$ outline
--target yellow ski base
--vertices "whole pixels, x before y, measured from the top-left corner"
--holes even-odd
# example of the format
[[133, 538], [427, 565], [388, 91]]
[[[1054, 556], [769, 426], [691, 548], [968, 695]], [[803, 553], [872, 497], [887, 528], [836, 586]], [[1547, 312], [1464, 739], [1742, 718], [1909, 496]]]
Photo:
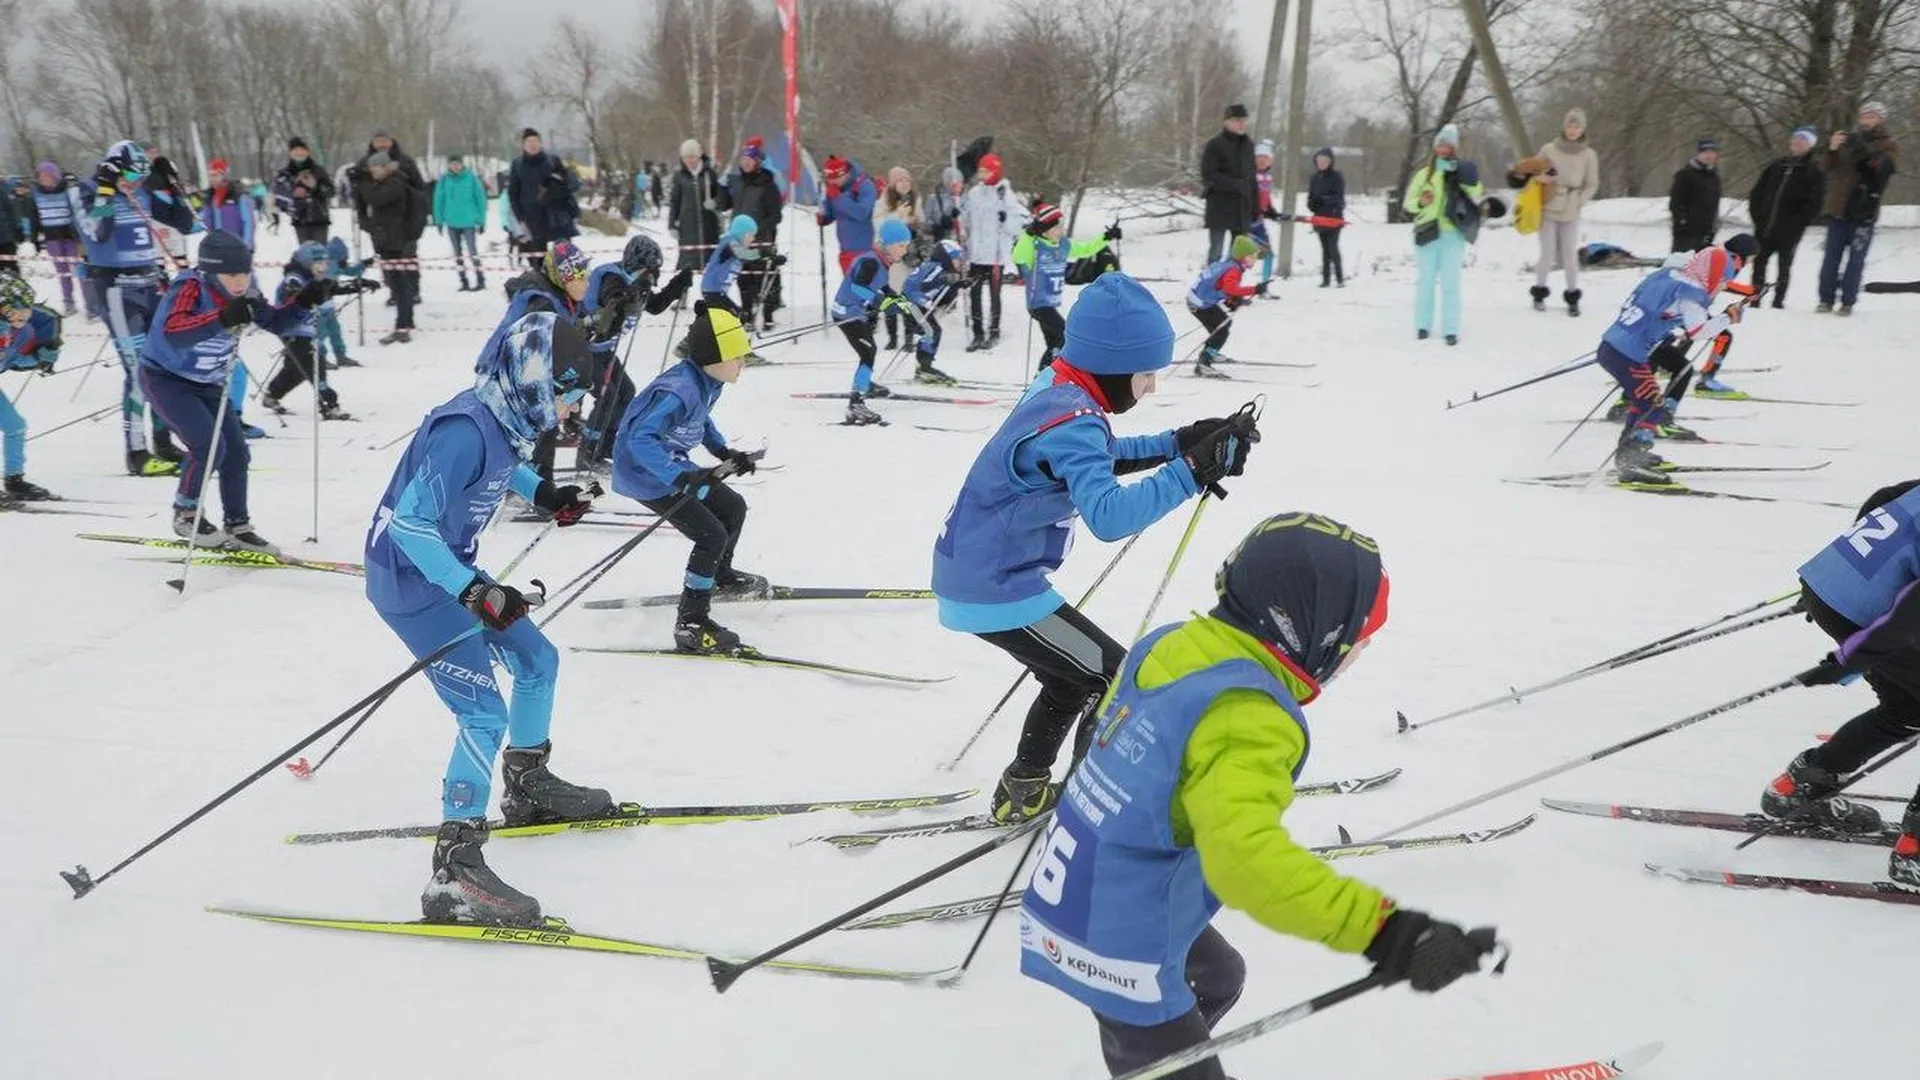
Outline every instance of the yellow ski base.
[[[708, 957], [697, 950], [579, 932], [559, 917], [548, 917], [542, 927], [516, 927], [476, 924], [342, 919], [249, 911], [208, 905], [207, 912], [274, 924], [431, 938], [456, 941], [530, 946], [702, 962]], [[849, 979], [908, 983], [935, 982], [955, 971], [954, 967], [936, 971], [915, 972], [790, 960], [772, 960], [763, 965], [769, 969]]]

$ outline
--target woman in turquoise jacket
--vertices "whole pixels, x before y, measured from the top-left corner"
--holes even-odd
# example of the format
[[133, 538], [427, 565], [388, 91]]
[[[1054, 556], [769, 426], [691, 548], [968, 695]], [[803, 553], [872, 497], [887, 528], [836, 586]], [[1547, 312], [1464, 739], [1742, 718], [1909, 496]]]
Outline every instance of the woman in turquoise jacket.
[[1477, 235], [1480, 214], [1478, 204], [1484, 193], [1474, 162], [1459, 159], [1459, 130], [1449, 123], [1437, 133], [1428, 162], [1412, 175], [1402, 205], [1412, 215], [1419, 271], [1415, 310], [1417, 336], [1421, 341], [1430, 338], [1434, 319], [1434, 291], [1437, 285], [1441, 292], [1441, 329], [1447, 345], [1457, 345], [1460, 331], [1460, 275], [1467, 247]]
[[[479, 177], [465, 168], [462, 154], [448, 154], [446, 171], [435, 184], [433, 200], [434, 222], [444, 228], [452, 242], [461, 283], [461, 291], [483, 291], [486, 287], [483, 269], [477, 253], [477, 234], [485, 228], [488, 200], [486, 191]], [[466, 255], [472, 259], [475, 281], [469, 285], [466, 261], [463, 257], [463, 246]]]

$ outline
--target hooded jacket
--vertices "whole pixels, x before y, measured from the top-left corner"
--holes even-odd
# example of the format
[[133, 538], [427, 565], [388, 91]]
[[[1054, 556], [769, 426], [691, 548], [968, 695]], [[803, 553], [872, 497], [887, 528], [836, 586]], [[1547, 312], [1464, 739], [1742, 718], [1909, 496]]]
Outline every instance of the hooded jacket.
[[[1343, 175], [1338, 171], [1333, 151], [1330, 147], [1324, 147], [1315, 152], [1316, 165], [1309, 177], [1307, 196], [1307, 207], [1310, 214], [1327, 217], [1343, 218], [1345, 209], [1345, 184]], [[1323, 155], [1329, 159], [1329, 166], [1325, 170], [1317, 168], [1317, 158]]]
[[1003, 179], [993, 184], [977, 184], [967, 191], [962, 202], [963, 227], [968, 259], [974, 265], [1007, 265], [1012, 262], [1013, 249], [1029, 215], [1014, 196], [1007, 181]]

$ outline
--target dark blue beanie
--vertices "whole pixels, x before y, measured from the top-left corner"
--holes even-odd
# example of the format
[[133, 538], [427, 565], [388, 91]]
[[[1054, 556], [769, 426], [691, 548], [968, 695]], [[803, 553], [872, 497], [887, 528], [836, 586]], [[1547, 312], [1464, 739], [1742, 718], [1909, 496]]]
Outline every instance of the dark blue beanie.
[[1157, 371], [1171, 365], [1175, 334], [1164, 308], [1141, 283], [1125, 274], [1111, 270], [1083, 289], [1066, 319], [1066, 342], [1063, 354], [1072, 366], [1088, 373], [1115, 375]]
[[211, 274], [234, 274], [251, 273], [253, 266], [252, 254], [241, 238], [229, 232], [215, 229], [209, 232], [200, 243], [197, 266], [201, 271]]

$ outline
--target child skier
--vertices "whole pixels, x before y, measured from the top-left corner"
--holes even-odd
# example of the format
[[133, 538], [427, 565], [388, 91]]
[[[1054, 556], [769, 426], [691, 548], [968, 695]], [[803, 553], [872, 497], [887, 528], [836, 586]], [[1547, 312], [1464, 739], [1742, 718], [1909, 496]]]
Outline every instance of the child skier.
[[[737, 314], [745, 310], [732, 299], [731, 293], [747, 264], [760, 262], [764, 256], [754, 243], [759, 224], [748, 214], [734, 214], [708, 260], [701, 276], [702, 296], [709, 307], [722, 307]], [[746, 312], [747, 322], [752, 322], [752, 312]]]
[[93, 189], [83, 196], [88, 215], [84, 235], [87, 278], [102, 300], [110, 333], [124, 371], [122, 415], [127, 471], [135, 476], [170, 476], [179, 472], [181, 456], [162, 419], [155, 419], [151, 454], [148, 448], [146, 402], [139, 373], [143, 351], [164, 290], [161, 264], [166, 258], [154, 228], [157, 222], [182, 232], [195, 228], [195, 213], [185, 199], [178, 199], [153, 173], [152, 161], [138, 144], [125, 140], [114, 144], [94, 170]]
[[[156, 331], [145, 338], [140, 359], [140, 383], [159, 417], [186, 442], [187, 454], [174, 499], [173, 532], [193, 545], [278, 555], [278, 549], [253, 530], [248, 513], [248, 468], [250, 457], [239, 416], [227, 400], [228, 381], [239, 360], [238, 334], [251, 324], [278, 335], [289, 335], [307, 323], [309, 310], [324, 298], [324, 285], [312, 282], [287, 304], [274, 306], [252, 292], [252, 255], [239, 236], [215, 229], [199, 245], [198, 266], [176, 277], [152, 313]], [[198, 507], [216, 434], [223, 527], [215, 527]]]
[[[1282, 821], [1310, 748], [1303, 707], [1356, 660], [1387, 617], [1388, 581], [1373, 540], [1320, 515], [1288, 514], [1263, 521], [1227, 558], [1215, 578], [1219, 601], [1208, 614], [1157, 629], [1133, 647], [1094, 719], [1093, 745], [1069, 779], [1021, 906], [1021, 972], [1069, 995], [1094, 1012], [1106, 1065], [1117, 1076], [1203, 1042], [1241, 994], [1246, 962], [1210, 922], [1222, 905], [1241, 909], [1265, 927], [1370, 959], [1387, 982], [1409, 981], [1415, 991], [1434, 992], [1473, 972], [1495, 944], [1491, 931], [1471, 931], [1397, 905], [1377, 889], [1337, 872], [1291, 838]], [[1214, 1057], [1169, 1074], [1182, 1080], [1225, 1080], [1219, 1060]]]
[[[1920, 574], [1920, 481], [1911, 480], [1879, 490], [1865, 503], [1855, 524], [1798, 569], [1802, 585], [1800, 607], [1819, 628], [1833, 638], [1838, 648], [1798, 678], [1804, 686], [1829, 685], [1861, 675], [1877, 695], [1877, 705], [1846, 722], [1828, 741], [1800, 753], [1761, 795], [1761, 810], [1780, 822], [1869, 834], [1883, 828], [1877, 809], [1836, 796], [1842, 778], [1887, 750], [1920, 734], [1920, 602], [1913, 599]], [[1920, 892], [1920, 789], [1906, 807], [1888, 869], [1889, 880], [1904, 890]]]
[[856, 353], [857, 365], [844, 424], [857, 426], [884, 423], [883, 419], [866, 404], [867, 397], [884, 398], [889, 391], [872, 380], [877, 350], [874, 338], [874, 317], [884, 304], [905, 303], [887, 284], [888, 266], [904, 257], [911, 243], [910, 229], [897, 219], [887, 219], [879, 226], [873, 250], [863, 252], [849, 264], [829, 312]]
[[[1176, 431], [1115, 438], [1107, 415], [1126, 412], [1155, 388], [1155, 373], [1171, 363], [1174, 333], [1161, 305], [1140, 283], [1122, 273], [1108, 273], [1081, 292], [1066, 321], [1066, 346], [1048, 370], [1042, 371], [973, 463], [934, 546], [932, 580], [942, 626], [975, 635], [1007, 652], [1033, 673], [1041, 688], [1027, 715], [1014, 759], [1001, 776], [992, 799], [993, 819], [1006, 823], [1030, 819], [1050, 809], [1059, 793], [1050, 773], [1070, 728], [1088, 712], [1117, 670], [1126, 650], [1057, 594], [1047, 578], [1064, 560], [1076, 522], [1083, 514], [1092, 535], [1109, 542], [1139, 532], [1225, 477], [1240, 475], [1256, 431], [1250, 414], [1195, 422]], [[1153, 470], [1141, 483], [1121, 484], [1116, 475]]]
[[[538, 259], [538, 268], [526, 270], [508, 281], [504, 287], [508, 297], [508, 307], [487, 345], [490, 352], [518, 321], [528, 313], [551, 312], [585, 334], [587, 322], [586, 300], [592, 267], [589, 257], [570, 240], [555, 240]], [[561, 432], [558, 427], [542, 435], [533, 462], [541, 478], [551, 481]], [[567, 404], [577, 403], [587, 387], [585, 383], [568, 387]], [[565, 372], [567, 377], [590, 379], [589, 364]]]
[[[333, 280], [327, 246], [313, 240], [300, 244], [283, 270], [283, 277], [275, 297], [282, 306], [301, 301], [302, 314], [295, 326], [281, 336], [284, 349], [282, 366], [264, 390], [260, 404], [279, 415], [289, 411], [280, 401], [302, 382], [313, 381], [317, 387], [322, 420], [350, 420], [352, 416], [340, 410], [337, 393], [328, 384], [324, 367], [315, 354], [315, 314], [336, 295], [357, 293], [376, 283], [363, 280], [337, 283]], [[309, 304], [304, 301], [318, 296], [318, 302]]]
[[[1684, 433], [1673, 422], [1673, 412], [1693, 374], [1686, 358], [1691, 342], [1702, 336], [1711, 337], [1740, 318], [1741, 306], [1734, 305], [1718, 316], [1710, 316], [1709, 309], [1715, 295], [1740, 271], [1743, 259], [1725, 247], [1707, 247], [1693, 253], [1681, 269], [1660, 268], [1647, 276], [1635, 289], [1605, 332], [1596, 353], [1597, 363], [1618, 381], [1628, 400], [1623, 429], [1613, 460], [1620, 482], [1666, 484], [1672, 479], [1659, 469], [1666, 462], [1652, 451], [1653, 441], [1662, 427]], [[1675, 372], [1675, 377], [1664, 392], [1652, 373], [1655, 366]]]
[[1064, 215], [1060, 208], [1038, 200], [1031, 208], [1032, 217], [1014, 246], [1011, 261], [1024, 275], [1027, 305], [1030, 317], [1040, 327], [1045, 346], [1039, 365], [1043, 370], [1050, 365], [1064, 344], [1065, 321], [1059, 311], [1069, 279], [1070, 264], [1096, 258], [1123, 235], [1118, 224], [1109, 227], [1099, 240], [1063, 241]]
[[633, 381], [615, 350], [620, 336], [633, 332], [643, 314], [658, 315], [680, 300], [692, 282], [692, 269], [682, 269], [662, 287], [657, 281], [664, 259], [658, 244], [646, 235], [635, 235], [627, 241], [620, 263], [597, 266], [590, 276], [586, 303], [592, 327], [590, 348], [594, 365], [588, 385], [596, 400], [583, 425], [576, 467], [599, 471], [608, 467], [613, 451], [612, 432], [636, 395]]
[[[343, 238], [335, 237], [325, 241], [330, 277], [334, 285], [332, 295], [363, 294], [379, 291], [383, 286], [379, 280], [364, 277], [365, 263], [352, 263], [347, 246]], [[338, 368], [360, 367], [360, 363], [348, 355], [338, 309], [330, 297], [315, 309], [315, 349], [317, 358], [324, 368], [329, 362], [329, 346], [333, 351], [331, 366]]]
[[1251, 236], [1242, 235], [1234, 237], [1229, 250], [1229, 256], [1204, 268], [1188, 293], [1186, 302], [1190, 312], [1210, 332], [1193, 369], [1196, 376], [1228, 377], [1214, 367], [1216, 363], [1233, 361], [1219, 352], [1230, 336], [1231, 312], [1256, 295], [1256, 287], [1245, 283], [1244, 277], [1260, 254], [1261, 247]]
[[[674, 633], [676, 647], [685, 652], [729, 654], [742, 650], [740, 636], [711, 620], [713, 593], [759, 596], [767, 590], [766, 578], [734, 569], [733, 558], [746, 515], [746, 502], [723, 482], [727, 477], [755, 472], [755, 459], [747, 452], [731, 449], [710, 416], [725, 387], [739, 380], [750, 345], [745, 327], [729, 309], [700, 302], [690, 331], [688, 356], [645, 387], [625, 413], [618, 432], [613, 472], [613, 490], [655, 510], [695, 544], [687, 563]], [[720, 461], [713, 467], [695, 466], [688, 454], [698, 444]]]
[[[52, 375], [63, 343], [61, 317], [48, 308], [36, 303], [32, 288], [20, 276], [0, 275], [0, 318], [6, 321], [0, 332], [0, 370], [36, 370], [43, 375]], [[0, 449], [3, 453], [4, 486], [0, 488], [0, 509], [7, 509], [21, 502], [54, 500], [57, 496], [24, 478], [27, 422], [0, 390]]]
[[951, 239], [937, 242], [931, 255], [910, 273], [905, 282], [903, 295], [909, 307], [905, 313], [910, 321], [921, 328], [914, 342], [916, 364], [915, 382], [933, 385], [952, 386], [958, 381], [933, 365], [943, 336], [939, 316], [957, 302], [963, 277], [964, 249]]
[[[495, 760], [505, 742], [501, 810], [508, 825], [607, 817], [615, 808], [608, 792], [560, 780], [547, 767], [558, 651], [525, 615], [544, 598], [495, 581], [475, 568], [479, 535], [510, 488], [552, 514], [557, 525], [572, 525], [591, 507], [579, 488], [542, 481], [527, 463], [539, 435], [557, 425], [555, 373], [584, 361], [584, 338], [550, 312], [526, 315], [489, 343], [477, 361], [475, 385], [427, 414], [398, 465], [371, 523], [365, 546], [366, 596], [380, 616], [418, 659], [459, 641], [431, 667], [431, 682], [460, 725], [443, 783], [443, 819], [432, 854], [432, 873], [420, 900], [426, 920], [540, 926], [539, 901], [503, 883], [485, 863], [486, 817]], [[496, 656], [513, 678], [511, 706], [502, 700], [493, 672]]]

